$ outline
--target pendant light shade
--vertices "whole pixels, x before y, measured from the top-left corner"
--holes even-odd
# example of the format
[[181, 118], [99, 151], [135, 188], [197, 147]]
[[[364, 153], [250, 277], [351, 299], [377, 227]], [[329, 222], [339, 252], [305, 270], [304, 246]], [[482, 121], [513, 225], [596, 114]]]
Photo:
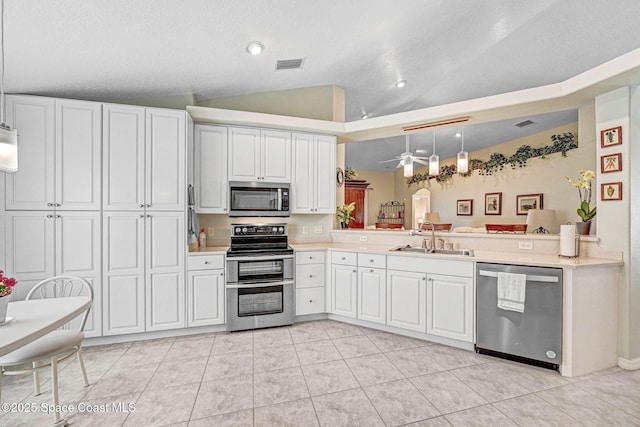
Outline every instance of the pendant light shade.
[[468, 173], [469, 167], [469, 161], [468, 152], [464, 151], [464, 130], [462, 127], [461, 132], [461, 151], [457, 155], [457, 173], [464, 174]]
[[409, 178], [413, 176], [413, 162], [410, 160], [404, 164], [404, 176], [405, 178]]
[[4, 0], [1, 0], [0, 21], [0, 57], [2, 62], [0, 65], [0, 151], [0, 171], [9, 172], [16, 172], [18, 168], [17, 132], [5, 124], [5, 107], [4, 84]]
[[17, 132], [16, 130], [12, 130], [0, 124], [0, 171], [9, 172], [17, 172], [18, 168]]
[[439, 157], [435, 152], [435, 131], [434, 129], [433, 136], [433, 153], [429, 158], [429, 175], [432, 176], [438, 175], [439, 173], [440, 166], [439, 165]]

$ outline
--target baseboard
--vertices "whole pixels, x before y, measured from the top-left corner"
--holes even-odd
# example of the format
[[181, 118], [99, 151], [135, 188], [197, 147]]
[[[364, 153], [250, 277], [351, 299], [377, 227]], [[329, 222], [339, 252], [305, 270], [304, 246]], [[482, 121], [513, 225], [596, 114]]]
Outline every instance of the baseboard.
[[621, 358], [623, 357], [619, 357], [618, 360], [618, 366], [626, 370], [636, 370], [640, 369], [640, 358], [630, 359], [632, 360]]

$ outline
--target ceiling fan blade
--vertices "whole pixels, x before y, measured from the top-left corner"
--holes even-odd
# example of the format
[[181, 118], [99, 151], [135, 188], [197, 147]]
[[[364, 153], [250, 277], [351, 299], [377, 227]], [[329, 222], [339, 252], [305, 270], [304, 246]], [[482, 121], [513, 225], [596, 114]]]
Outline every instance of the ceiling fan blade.
[[412, 157], [415, 159], [428, 160], [428, 157], [414, 156]]
[[420, 164], [424, 165], [428, 165], [428, 162], [426, 162], [417, 158], [414, 157], [413, 161]]
[[399, 168], [403, 166], [402, 162], [401, 162], [395, 167], [398, 168]]
[[393, 159], [382, 161], [378, 162], [381, 163], [394, 162], [399, 160], [400, 159], [397, 158]]

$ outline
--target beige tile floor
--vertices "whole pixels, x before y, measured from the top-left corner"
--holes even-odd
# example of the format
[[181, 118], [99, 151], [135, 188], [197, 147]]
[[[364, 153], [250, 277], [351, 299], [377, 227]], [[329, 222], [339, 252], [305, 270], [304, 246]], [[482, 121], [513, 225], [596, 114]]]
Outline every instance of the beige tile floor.
[[[85, 357], [91, 385], [84, 387], [75, 361], [62, 367], [60, 374], [60, 395], [70, 426], [390, 426], [640, 426], [640, 371], [630, 372], [616, 368], [583, 378], [567, 379], [554, 372], [496, 359], [449, 347], [327, 320], [299, 324], [289, 327], [249, 332], [210, 334], [86, 348]], [[4, 377], [2, 393], [3, 403], [15, 403], [8, 408], [23, 412], [1, 412], [1, 426], [45, 426], [51, 424], [52, 416], [45, 411], [51, 399], [49, 375], [44, 374], [43, 394], [33, 397], [30, 376]]]

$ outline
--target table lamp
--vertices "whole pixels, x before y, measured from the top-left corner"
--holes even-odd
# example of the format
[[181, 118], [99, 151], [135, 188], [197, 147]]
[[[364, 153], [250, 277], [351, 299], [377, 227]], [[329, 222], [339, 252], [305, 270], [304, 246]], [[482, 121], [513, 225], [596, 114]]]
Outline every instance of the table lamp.
[[428, 212], [430, 213], [426, 213], [426, 221], [432, 223], [432, 224], [436, 224], [441, 222], [440, 216], [438, 212]]

